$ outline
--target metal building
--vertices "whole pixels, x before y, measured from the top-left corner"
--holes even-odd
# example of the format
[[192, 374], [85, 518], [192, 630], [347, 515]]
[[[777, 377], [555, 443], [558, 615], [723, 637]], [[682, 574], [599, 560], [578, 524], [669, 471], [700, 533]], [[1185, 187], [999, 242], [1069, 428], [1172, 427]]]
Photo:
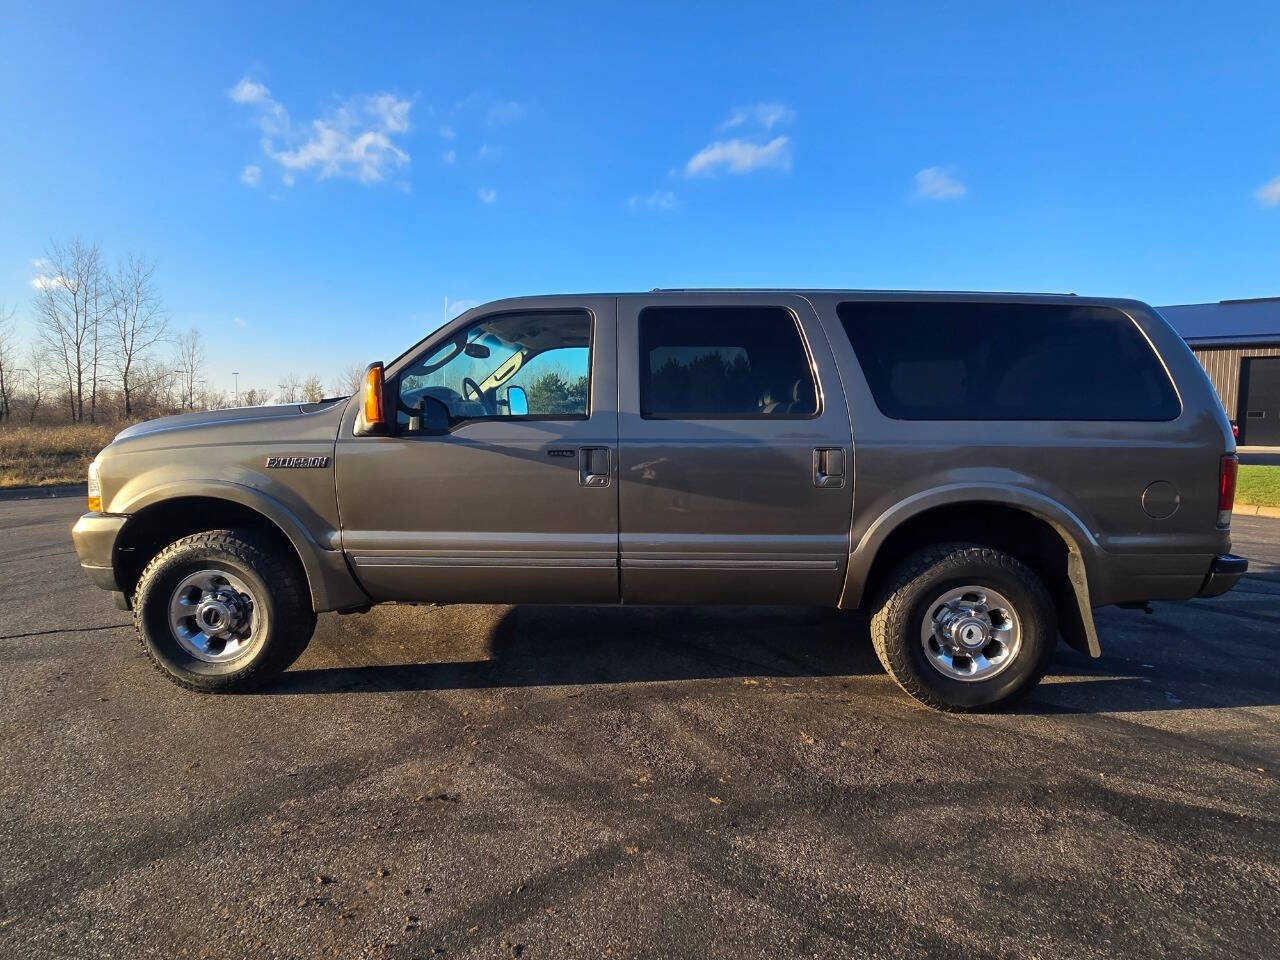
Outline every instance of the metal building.
[[1244, 300], [1226, 300], [1215, 303], [1163, 306], [1157, 309], [1185, 339], [1210, 376], [1229, 417], [1238, 428], [1238, 443], [1242, 446], [1280, 446], [1280, 297]]

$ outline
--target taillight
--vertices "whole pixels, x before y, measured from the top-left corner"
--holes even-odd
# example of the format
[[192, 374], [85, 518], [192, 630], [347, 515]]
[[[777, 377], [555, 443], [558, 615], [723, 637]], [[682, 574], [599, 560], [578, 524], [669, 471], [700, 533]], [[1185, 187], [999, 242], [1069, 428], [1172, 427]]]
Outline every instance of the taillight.
[[1233, 508], [1239, 460], [1235, 454], [1221, 456], [1220, 465], [1218, 519], [1218, 527], [1223, 528], [1229, 527]]

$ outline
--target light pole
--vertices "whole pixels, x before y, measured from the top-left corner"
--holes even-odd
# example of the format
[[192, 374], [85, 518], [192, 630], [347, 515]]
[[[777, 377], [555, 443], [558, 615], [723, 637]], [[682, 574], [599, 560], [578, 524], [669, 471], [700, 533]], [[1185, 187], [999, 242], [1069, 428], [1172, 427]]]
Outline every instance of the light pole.
[[238, 386], [238, 380], [239, 372], [233, 372], [235, 387], [234, 386], [236, 406], [240, 406], [240, 398]]

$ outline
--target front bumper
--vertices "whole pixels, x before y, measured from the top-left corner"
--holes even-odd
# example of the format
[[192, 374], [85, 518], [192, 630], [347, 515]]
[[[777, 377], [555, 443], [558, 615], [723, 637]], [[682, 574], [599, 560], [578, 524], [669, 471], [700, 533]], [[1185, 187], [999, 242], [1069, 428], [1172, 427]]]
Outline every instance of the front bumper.
[[119, 592], [115, 574], [114, 557], [116, 540], [128, 517], [108, 514], [88, 513], [79, 518], [72, 530], [73, 541], [82, 567], [96, 585], [105, 590]]
[[1225, 554], [1214, 557], [1208, 573], [1197, 595], [1201, 597], [1212, 597], [1220, 595], [1231, 589], [1247, 571], [1248, 565], [1247, 559], [1231, 554]]

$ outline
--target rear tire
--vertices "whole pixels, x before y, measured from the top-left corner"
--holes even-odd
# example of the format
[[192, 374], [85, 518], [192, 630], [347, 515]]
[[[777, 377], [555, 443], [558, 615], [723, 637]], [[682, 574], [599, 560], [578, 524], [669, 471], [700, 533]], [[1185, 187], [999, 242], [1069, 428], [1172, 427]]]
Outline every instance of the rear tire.
[[175, 684], [200, 692], [235, 692], [254, 688], [281, 674], [302, 654], [314, 632], [315, 620], [305, 576], [296, 558], [259, 533], [246, 530], [214, 530], [189, 535], [166, 547], [150, 561], [141, 575], [134, 599], [135, 623], [142, 646], [157, 669]]
[[890, 676], [913, 698], [935, 709], [960, 712], [998, 709], [1026, 695], [1045, 674], [1056, 644], [1057, 628], [1053, 603], [1041, 579], [1023, 563], [1000, 551], [969, 543], [946, 543], [927, 548], [908, 557], [886, 580], [871, 611], [870, 631], [877, 656]]

